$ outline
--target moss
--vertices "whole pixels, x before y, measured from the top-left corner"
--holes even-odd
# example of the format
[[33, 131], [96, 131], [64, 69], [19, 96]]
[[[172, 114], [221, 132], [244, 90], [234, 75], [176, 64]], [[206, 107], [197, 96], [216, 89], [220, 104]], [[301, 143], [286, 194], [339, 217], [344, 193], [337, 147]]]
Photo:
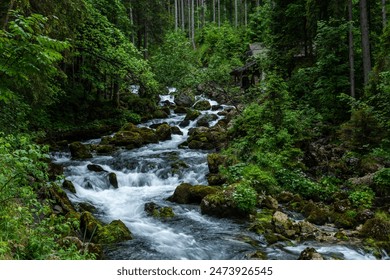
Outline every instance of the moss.
[[208, 195], [216, 193], [219, 189], [216, 187], [206, 186], [200, 185], [192, 186], [191, 184], [183, 183], [182, 184], [178, 186], [175, 190], [173, 195], [169, 198], [170, 201], [182, 204], [201, 203], [202, 199]]
[[72, 182], [68, 180], [64, 180], [63, 184], [62, 185], [63, 188], [71, 192], [72, 193], [76, 193], [76, 191], [75, 187]]
[[211, 105], [209, 101], [205, 100], [201, 100], [194, 104], [194, 109], [203, 111], [205, 110], [209, 110], [211, 109]]
[[168, 124], [164, 123], [157, 127], [156, 132], [157, 136], [160, 141], [170, 140], [172, 137], [171, 138], [172, 131], [171, 133], [171, 128]]
[[144, 205], [144, 209], [147, 214], [156, 218], [162, 219], [166, 219], [173, 218], [175, 215], [172, 208], [170, 207], [162, 207], [153, 202], [149, 202]]
[[91, 155], [90, 149], [88, 145], [85, 145], [80, 142], [74, 142], [69, 145], [70, 152], [73, 159], [85, 159], [92, 158], [92, 153]]
[[190, 121], [194, 120], [199, 117], [201, 113], [199, 111], [195, 110], [188, 109], [187, 112], [187, 114], [184, 120], [186, 121]]
[[89, 212], [82, 212], [80, 219], [80, 230], [83, 235], [88, 239], [96, 243], [101, 244], [113, 244], [132, 239], [132, 236], [130, 231], [122, 221], [118, 220], [112, 221], [109, 225], [104, 225], [99, 221]]
[[256, 213], [255, 220], [250, 224], [249, 229], [250, 231], [254, 231], [258, 234], [264, 234], [267, 230], [272, 229], [272, 223], [273, 211], [268, 209], [264, 209], [260, 212]]
[[361, 235], [364, 237], [368, 238], [372, 238], [377, 241], [379, 241], [390, 242], [390, 219], [388, 215], [384, 213], [377, 213], [375, 217], [366, 221], [363, 226], [361, 231]]

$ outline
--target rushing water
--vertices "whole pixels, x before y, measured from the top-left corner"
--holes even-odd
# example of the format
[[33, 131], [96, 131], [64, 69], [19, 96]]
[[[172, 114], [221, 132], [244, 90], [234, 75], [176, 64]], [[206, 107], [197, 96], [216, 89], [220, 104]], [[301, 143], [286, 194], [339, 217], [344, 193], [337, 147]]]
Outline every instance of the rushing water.
[[[184, 135], [172, 135], [172, 140], [148, 145], [138, 149], [130, 150], [122, 149], [109, 156], [94, 156], [91, 160], [80, 161], [71, 159], [70, 154], [64, 153], [53, 155], [53, 161], [65, 165], [65, 177], [74, 183], [76, 190], [76, 194], [68, 194], [73, 203], [90, 203], [97, 209], [96, 217], [107, 223], [116, 219], [122, 220], [133, 234], [134, 239], [106, 249], [106, 256], [111, 259], [245, 259], [250, 254], [260, 250], [266, 254], [269, 259], [297, 259], [301, 251], [309, 246], [315, 248], [329, 258], [350, 259], [373, 259], [372, 256], [348, 246], [319, 244], [312, 243], [292, 245], [278, 244], [268, 247], [262, 236], [248, 231], [245, 222], [214, 218], [200, 214], [199, 206], [193, 205], [181, 205], [169, 202], [167, 199], [179, 184], [184, 182], [192, 184], [208, 184], [205, 175], [209, 172], [206, 161], [207, 151], [181, 149], [177, 147], [187, 139], [189, 129], [194, 126], [196, 122], [192, 122], [186, 127], [181, 129]], [[175, 214], [175, 218], [163, 220], [148, 216], [144, 210], [144, 204], [153, 202], [159, 205], [172, 207]], [[100, 165], [106, 172], [116, 172], [119, 188], [115, 189], [110, 186], [105, 172], [94, 172], [88, 170], [87, 165], [92, 163]], [[179, 125], [185, 116], [172, 113], [168, 119], [154, 120], [142, 125], [147, 126], [156, 123], [166, 122], [171, 125]], [[189, 166], [180, 170], [175, 169], [171, 165], [180, 162]], [[170, 95], [160, 97], [162, 101], [174, 101]], [[98, 143], [101, 139], [92, 139], [86, 143]], [[219, 112], [209, 110], [201, 113], [216, 114]], [[217, 105], [215, 101], [211, 101], [213, 105]]]

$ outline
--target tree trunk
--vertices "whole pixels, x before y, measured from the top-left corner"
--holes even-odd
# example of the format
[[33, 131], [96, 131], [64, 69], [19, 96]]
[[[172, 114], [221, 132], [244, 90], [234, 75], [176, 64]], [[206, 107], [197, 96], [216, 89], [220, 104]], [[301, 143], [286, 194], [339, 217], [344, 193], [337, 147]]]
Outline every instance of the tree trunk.
[[181, 9], [182, 25], [182, 30], [185, 31], [185, 11], [184, 4], [184, 0], [181, 0]]
[[371, 70], [371, 58], [370, 49], [369, 28], [368, 22], [367, 1], [365, 0], [360, 0], [360, 21], [362, 37], [362, 45], [363, 65], [364, 85], [367, 85], [369, 80], [369, 74]]
[[191, 11], [192, 9], [191, 14], [191, 39], [194, 50], [196, 48], [195, 43], [195, 12], [194, 1], [196, 0], [191, 0]]
[[354, 60], [353, 33], [353, 22], [352, 24], [353, 18], [353, 7], [352, 0], [348, 0], [348, 10], [349, 30], [349, 56], [350, 76], [350, 91], [351, 97], [355, 98], [355, 84], [354, 65]]
[[3, 26], [3, 30], [7, 30], [7, 29], [9, 18], [10, 11], [13, 10], [14, 2], [14, 0], [11, 0], [9, 6], [4, 22]]
[[382, 0], [382, 14], [383, 28], [385, 28], [387, 23], [386, 7], [386, 0]]
[[217, 0], [218, 9], [217, 7], [218, 13], [218, 26], [222, 25], [221, 24], [221, 19], [220, 4], [220, 0]]
[[216, 20], [216, 5], [215, 1], [217, 0], [213, 0], [213, 21], [215, 24]]
[[179, 0], [175, 0], [175, 31], [179, 30], [178, 29], [178, 3], [177, 1]]
[[238, 0], [235, 0], [235, 27], [238, 27]]

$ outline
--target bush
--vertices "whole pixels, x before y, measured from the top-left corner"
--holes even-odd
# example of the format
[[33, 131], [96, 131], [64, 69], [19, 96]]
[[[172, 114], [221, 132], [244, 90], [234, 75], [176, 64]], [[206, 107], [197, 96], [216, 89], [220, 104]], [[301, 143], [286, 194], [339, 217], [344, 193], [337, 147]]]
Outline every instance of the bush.
[[390, 193], [390, 168], [384, 168], [375, 173], [373, 180], [374, 181], [376, 190], [377, 190], [378, 194], [383, 195], [389, 195]]
[[13, 135], [4, 136], [0, 134], [0, 229], [0, 259], [78, 259], [93, 258], [93, 255], [81, 253], [73, 246], [65, 248], [59, 245], [58, 241], [64, 237], [74, 233], [78, 226], [76, 221], [57, 216], [52, 213], [49, 201], [39, 201], [38, 194], [42, 195], [45, 191], [48, 179], [47, 170], [47, 147], [42, 147], [33, 143], [29, 137], [24, 135], [13, 136]]
[[246, 182], [242, 182], [238, 184], [237, 184], [234, 191], [233, 196], [233, 200], [236, 204], [238, 209], [239, 209], [247, 213], [249, 213], [253, 211], [257, 203], [257, 192]]
[[349, 194], [349, 199], [354, 207], [359, 208], [370, 208], [372, 207], [372, 203], [375, 197], [375, 195], [372, 189], [368, 187], [362, 187], [358, 189], [353, 191]]

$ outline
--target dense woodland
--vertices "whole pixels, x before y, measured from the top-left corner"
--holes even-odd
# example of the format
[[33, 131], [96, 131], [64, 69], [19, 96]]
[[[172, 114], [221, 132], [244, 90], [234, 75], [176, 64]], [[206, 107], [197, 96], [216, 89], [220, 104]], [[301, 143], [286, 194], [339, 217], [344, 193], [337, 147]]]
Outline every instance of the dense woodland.
[[[0, 259], [91, 259], [100, 257], [93, 249], [81, 250], [71, 237], [83, 238], [77, 214], [58, 214], [53, 207], [63, 194], [50, 165], [49, 151], [59, 149], [72, 141], [98, 137], [114, 132], [129, 122], [136, 124], [158, 116], [161, 111], [158, 106], [159, 94], [166, 93], [168, 87], [176, 87], [177, 94], [218, 96], [227, 103], [236, 106], [235, 114], [228, 126], [224, 144], [214, 158], [220, 164], [216, 171], [219, 184], [233, 189], [233, 199], [241, 212], [252, 213], [258, 205], [259, 196], [277, 196], [287, 192], [295, 195], [286, 201], [291, 209], [305, 213], [315, 223], [318, 212], [325, 213], [340, 228], [355, 228], [363, 224], [360, 236], [370, 250], [390, 250], [390, 26], [388, 22], [389, 1], [381, 0], [256, 0], [57, 0], [4, 0], [0, 5]], [[231, 74], [238, 69], [245, 69], [247, 64], [256, 65], [249, 76], [254, 82], [244, 85], [236, 84]], [[262, 48], [255, 56], [247, 56], [248, 46], [255, 43]], [[318, 207], [313, 210], [295, 197], [312, 202]], [[256, 229], [260, 234], [266, 229], [259, 223], [266, 218], [260, 216]], [[133, 94], [135, 84], [139, 94]]]

